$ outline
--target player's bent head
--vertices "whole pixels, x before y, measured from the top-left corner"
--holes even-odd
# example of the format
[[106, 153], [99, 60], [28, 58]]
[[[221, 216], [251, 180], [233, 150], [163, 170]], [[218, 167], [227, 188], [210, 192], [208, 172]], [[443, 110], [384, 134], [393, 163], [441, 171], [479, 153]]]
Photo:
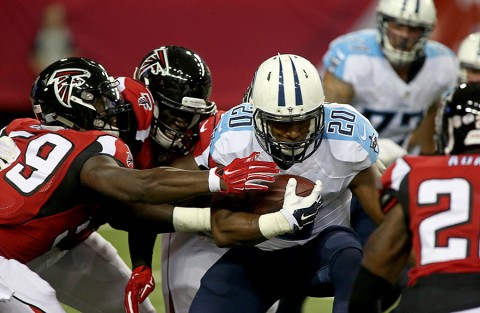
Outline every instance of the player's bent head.
[[324, 120], [323, 110], [324, 94], [322, 83], [317, 70], [313, 64], [304, 58], [293, 54], [279, 54], [264, 61], [257, 70], [252, 81], [247, 100], [253, 105], [254, 113], [254, 128], [257, 139], [264, 150], [276, 160], [286, 165], [301, 162], [310, 156], [319, 146], [323, 136]]
[[102, 65], [90, 59], [78, 57], [71, 57], [58, 60], [50, 65], [41, 72], [32, 86], [30, 97], [35, 115], [45, 125], [61, 126], [78, 130], [101, 130], [111, 132], [118, 135], [117, 119], [129, 116], [131, 108], [123, 102], [117, 88], [118, 82], [110, 76]]

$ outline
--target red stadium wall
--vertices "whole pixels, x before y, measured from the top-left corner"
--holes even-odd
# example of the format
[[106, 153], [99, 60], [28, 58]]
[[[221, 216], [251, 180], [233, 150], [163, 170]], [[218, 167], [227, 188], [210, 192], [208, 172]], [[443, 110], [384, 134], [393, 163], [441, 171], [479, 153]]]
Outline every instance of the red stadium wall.
[[[123, 0], [62, 0], [67, 12], [67, 22], [70, 29], [79, 55], [91, 58], [103, 64], [112, 75], [131, 76], [135, 67], [149, 50], [162, 45], [182, 45], [197, 51], [208, 63], [213, 75], [213, 91], [211, 99], [222, 108], [228, 108], [238, 103], [255, 70], [262, 61], [277, 53], [292, 53], [301, 55], [309, 59], [315, 64], [319, 64], [329, 42], [335, 37], [356, 28], [372, 25], [375, 0], [343, 0], [329, 1], [307, 0], [299, 1], [275, 0], [247, 0], [241, 1], [207, 0], [162, 1], [144, 0], [135, 2]], [[32, 1], [10, 0], [1, 2], [0, 37], [0, 112], [30, 112], [29, 89], [36, 76], [29, 61], [34, 39], [41, 22], [43, 9], [53, 1], [41, 0]], [[439, 40], [455, 48], [459, 39], [471, 31], [479, 20], [477, 1], [453, 0], [436, 0], [440, 22], [434, 35]]]

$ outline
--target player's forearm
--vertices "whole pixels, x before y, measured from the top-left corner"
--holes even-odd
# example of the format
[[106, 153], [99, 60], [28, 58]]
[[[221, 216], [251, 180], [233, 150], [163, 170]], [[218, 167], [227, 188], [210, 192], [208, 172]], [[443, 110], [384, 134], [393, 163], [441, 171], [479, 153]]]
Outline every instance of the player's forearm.
[[132, 263], [132, 268], [135, 268], [139, 266], [146, 266], [150, 268], [152, 267], [152, 261], [153, 251], [157, 235], [156, 233], [147, 231], [135, 231], [129, 233], [128, 239], [130, 255]]
[[153, 203], [164, 203], [178, 200], [200, 194], [210, 193], [209, 182], [209, 171], [188, 171], [170, 168], [157, 168], [146, 171], [142, 171], [137, 186], [137, 199], [133, 201], [139, 201]]
[[216, 244], [220, 247], [245, 246], [251, 246], [262, 242], [266, 240], [260, 231], [258, 224], [258, 215], [249, 213], [239, 212], [233, 212], [226, 210], [219, 210], [212, 215], [212, 234]]

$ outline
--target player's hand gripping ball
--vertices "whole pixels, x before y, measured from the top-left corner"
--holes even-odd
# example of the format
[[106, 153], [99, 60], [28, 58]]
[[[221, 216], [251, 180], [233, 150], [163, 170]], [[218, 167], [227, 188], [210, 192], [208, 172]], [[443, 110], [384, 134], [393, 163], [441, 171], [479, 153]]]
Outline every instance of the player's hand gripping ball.
[[297, 181], [296, 192], [298, 196], [304, 197], [309, 196], [315, 185], [315, 183], [308, 179], [297, 175], [282, 174], [274, 175], [276, 181], [272, 182], [266, 182], [261, 184], [268, 186], [269, 190], [264, 192], [258, 191], [249, 191], [245, 193], [243, 206], [247, 212], [259, 214], [272, 213], [280, 210], [283, 206], [286, 187], [289, 179], [294, 177]]

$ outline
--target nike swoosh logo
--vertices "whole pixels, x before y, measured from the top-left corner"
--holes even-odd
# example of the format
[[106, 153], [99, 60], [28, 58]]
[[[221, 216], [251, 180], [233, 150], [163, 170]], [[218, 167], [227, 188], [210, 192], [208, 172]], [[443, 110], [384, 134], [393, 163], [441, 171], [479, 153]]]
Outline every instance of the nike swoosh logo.
[[228, 169], [224, 171], [225, 176], [226, 175], [229, 175], [234, 173], [238, 171], [239, 170], [228, 170]]
[[364, 125], [363, 127], [363, 135], [360, 135], [360, 137], [362, 140], [366, 140], [367, 136], [366, 135], [366, 129]]
[[299, 218], [303, 221], [307, 219], [311, 218], [311, 217], [316, 215], [316, 213], [312, 213], [314, 214], [306, 215], [306, 217], [303, 213], [302, 216]]
[[206, 123], [203, 123], [201, 126], [201, 127], [199, 131], [200, 132], [202, 133], [206, 131], [207, 130]]

